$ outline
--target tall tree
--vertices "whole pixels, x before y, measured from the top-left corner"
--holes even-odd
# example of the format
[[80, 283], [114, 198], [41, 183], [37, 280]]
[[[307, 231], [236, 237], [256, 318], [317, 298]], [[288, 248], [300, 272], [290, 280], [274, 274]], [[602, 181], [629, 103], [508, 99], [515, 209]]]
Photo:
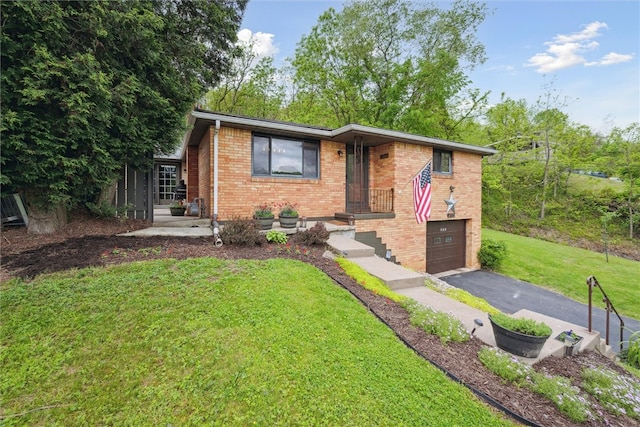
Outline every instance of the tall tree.
[[150, 167], [153, 152], [170, 152], [176, 147], [185, 125], [184, 117], [194, 103], [228, 66], [229, 55], [247, 0], [215, 2], [204, 0], [118, 0], [102, 1], [42, 2], [38, 1], [4, 2], [0, 4], [2, 14], [1, 91], [3, 112], [0, 127], [2, 133], [1, 174], [2, 193], [19, 191], [24, 195], [30, 215], [29, 232], [52, 232], [66, 223], [66, 206], [94, 198], [99, 190], [113, 181], [124, 163], [140, 168]]
[[236, 48], [236, 54], [228, 71], [222, 76], [218, 85], [207, 92], [204, 103], [206, 109], [222, 112], [271, 119], [279, 118], [284, 100], [284, 89], [279, 79], [279, 74], [273, 64], [273, 58], [269, 56], [262, 56], [254, 49], [259, 40], [254, 35], [248, 41], [238, 41]]
[[[475, 32], [486, 16], [487, 10], [484, 4], [463, 0], [457, 0], [449, 4], [447, 9], [440, 9], [433, 4], [400, 0], [351, 1], [340, 13], [331, 8], [320, 17], [317, 25], [298, 44], [292, 64], [298, 97], [312, 98], [324, 108], [332, 112], [331, 122], [321, 124], [336, 127], [352, 122], [443, 137], [450, 134], [455, 122], [450, 111], [450, 103], [469, 83], [464, 73], [485, 61], [484, 47], [475, 39]], [[474, 98], [482, 98], [481, 94], [473, 92]]]
[[610, 157], [610, 165], [614, 165], [616, 172], [623, 178], [626, 191], [626, 216], [628, 219], [628, 233], [629, 239], [633, 239], [635, 235], [635, 223], [634, 219], [640, 209], [640, 123], [635, 122], [623, 129], [614, 128], [611, 133], [612, 157]]

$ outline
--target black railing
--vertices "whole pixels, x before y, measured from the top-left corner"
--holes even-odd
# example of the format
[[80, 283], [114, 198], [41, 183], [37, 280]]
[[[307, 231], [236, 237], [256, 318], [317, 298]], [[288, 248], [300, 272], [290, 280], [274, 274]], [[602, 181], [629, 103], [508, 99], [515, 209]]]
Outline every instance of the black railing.
[[347, 204], [346, 208], [349, 213], [359, 214], [366, 213], [385, 213], [394, 211], [394, 189], [389, 189], [385, 190], [381, 189], [373, 189], [352, 185], [349, 189], [347, 196]]
[[373, 189], [369, 189], [369, 205], [372, 212], [393, 212], [394, 206], [394, 189], [387, 190]]
[[586, 282], [589, 287], [589, 298], [588, 329], [590, 333], [592, 330], [592, 298], [593, 288], [597, 286], [603, 296], [603, 302], [605, 303], [606, 319], [606, 336], [605, 341], [608, 346], [609, 344], [610, 316], [610, 312], [613, 311], [620, 321], [620, 350], [623, 350], [623, 343], [624, 322], [623, 320], [616, 310], [608, 297], [594, 276], [590, 276]]

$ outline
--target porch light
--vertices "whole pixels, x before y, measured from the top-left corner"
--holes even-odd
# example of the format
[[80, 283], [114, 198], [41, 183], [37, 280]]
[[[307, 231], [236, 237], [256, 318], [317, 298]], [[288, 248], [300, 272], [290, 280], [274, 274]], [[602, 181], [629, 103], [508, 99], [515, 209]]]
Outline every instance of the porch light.
[[338, 150], [337, 153], [339, 157], [343, 157], [344, 153], [342, 150]]

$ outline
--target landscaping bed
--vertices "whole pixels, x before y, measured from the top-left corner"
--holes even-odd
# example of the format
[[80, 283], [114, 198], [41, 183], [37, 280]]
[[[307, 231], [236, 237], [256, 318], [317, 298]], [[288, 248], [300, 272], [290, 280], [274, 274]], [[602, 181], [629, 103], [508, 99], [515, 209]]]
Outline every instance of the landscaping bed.
[[[169, 258], [183, 259], [197, 257], [212, 257], [228, 259], [267, 259], [277, 257], [295, 258], [316, 266], [347, 289], [394, 330], [397, 335], [421, 355], [447, 371], [454, 377], [518, 415], [539, 425], [550, 426], [590, 426], [603, 425], [602, 420], [580, 423], [573, 422], [563, 415], [546, 399], [526, 389], [505, 382], [484, 368], [477, 355], [484, 344], [475, 339], [462, 343], [441, 344], [440, 340], [412, 326], [405, 310], [395, 303], [363, 288], [345, 274], [335, 261], [323, 257], [324, 248], [274, 245], [255, 247], [239, 247], [226, 245], [215, 249], [211, 238], [145, 237], [121, 237], [116, 234], [149, 226], [139, 221], [108, 221], [78, 216], [62, 232], [49, 236], [31, 236], [22, 228], [3, 230], [1, 278], [3, 282], [12, 277], [31, 278], [42, 273], [152, 259]], [[536, 369], [543, 369], [554, 375], [563, 375], [580, 385], [580, 372], [587, 367], [605, 367], [616, 371], [621, 375], [627, 375], [624, 370], [608, 359], [594, 352], [588, 351], [569, 358], [548, 358], [537, 364]], [[606, 415], [607, 426], [627, 426], [640, 425], [637, 421], [625, 416]]]

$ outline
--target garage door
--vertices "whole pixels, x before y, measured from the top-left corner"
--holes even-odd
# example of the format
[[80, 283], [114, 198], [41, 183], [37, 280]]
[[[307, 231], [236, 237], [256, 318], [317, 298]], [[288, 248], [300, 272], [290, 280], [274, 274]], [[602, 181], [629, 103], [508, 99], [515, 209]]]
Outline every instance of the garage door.
[[465, 250], [466, 246], [465, 229], [465, 220], [459, 220], [457, 221], [440, 221], [428, 222], [427, 227], [427, 238], [426, 271], [433, 274], [454, 269], [465, 267]]

